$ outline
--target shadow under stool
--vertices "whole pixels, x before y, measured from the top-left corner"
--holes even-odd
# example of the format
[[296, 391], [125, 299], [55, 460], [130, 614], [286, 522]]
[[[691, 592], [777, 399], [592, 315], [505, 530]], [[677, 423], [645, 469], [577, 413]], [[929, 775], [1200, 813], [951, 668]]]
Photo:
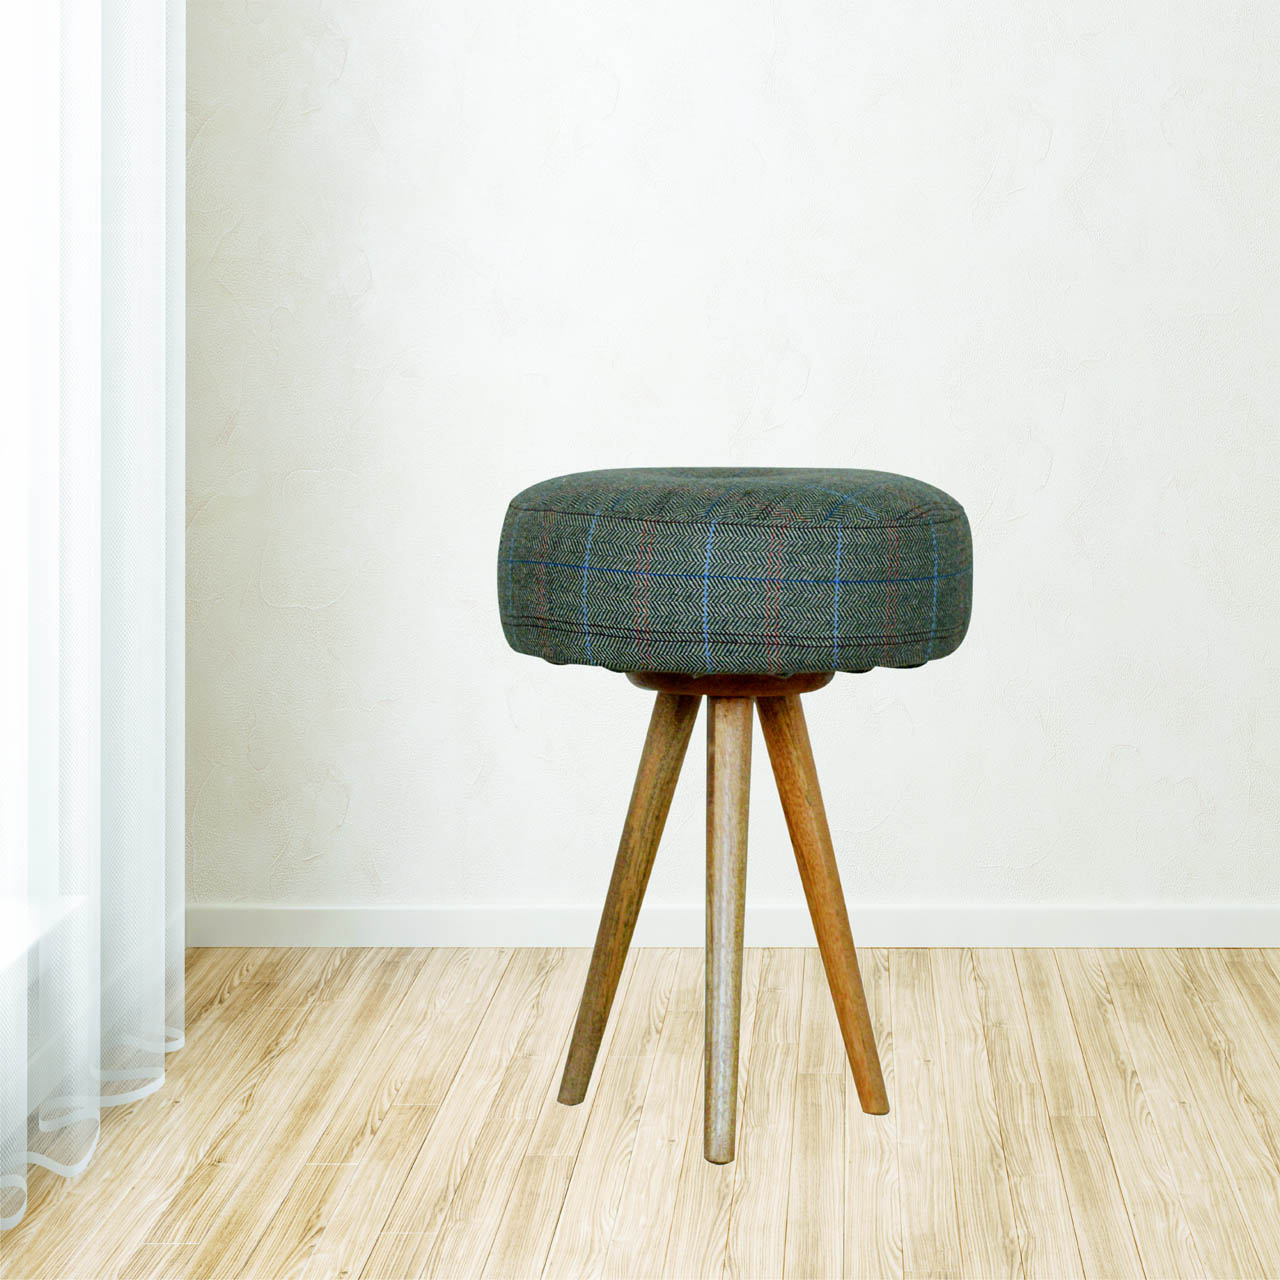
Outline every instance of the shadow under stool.
[[608, 667], [656, 696], [559, 1091], [560, 1102], [577, 1105], [585, 1096], [700, 703], [707, 699], [707, 775], [704, 1155], [723, 1164], [734, 1157], [752, 719], [758, 713], [859, 1100], [865, 1113], [884, 1114], [889, 1109], [835, 856], [800, 698], [829, 684], [837, 672], [920, 665], [954, 651], [967, 630], [971, 606], [971, 536], [963, 508], [940, 489], [891, 473], [850, 470], [685, 468], [586, 472], [542, 482], [513, 499], [504, 524], [497, 572], [503, 629], [513, 649], [551, 661]]

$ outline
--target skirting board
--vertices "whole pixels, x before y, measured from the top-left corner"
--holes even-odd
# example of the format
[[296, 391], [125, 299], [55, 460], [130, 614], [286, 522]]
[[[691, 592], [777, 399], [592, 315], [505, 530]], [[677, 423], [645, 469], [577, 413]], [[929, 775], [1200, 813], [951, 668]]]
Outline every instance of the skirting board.
[[[860, 906], [851, 911], [854, 936], [860, 946], [932, 947], [1280, 947], [1280, 905], [995, 906], [978, 905]], [[590, 946], [594, 940], [600, 906], [292, 906], [195, 903], [187, 907], [187, 944], [193, 946]], [[640, 946], [702, 946], [705, 910], [699, 905], [654, 905], [642, 910], [634, 942]], [[750, 946], [814, 946], [814, 933], [803, 904], [746, 907], [746, 944]]]

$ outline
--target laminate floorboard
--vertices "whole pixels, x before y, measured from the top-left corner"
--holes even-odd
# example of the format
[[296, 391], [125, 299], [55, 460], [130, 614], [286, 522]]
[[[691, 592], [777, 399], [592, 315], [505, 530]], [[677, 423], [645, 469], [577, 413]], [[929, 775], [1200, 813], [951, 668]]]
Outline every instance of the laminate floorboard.
[[816, 950], [747, 950], [744, 968], [736, 1162], [717, 1167], [702, 1160], [702, 953], [690, 950], [636, 950], [628, 958], [586, 1101], [564, 1108], [554, 1096], [589, 956], [581, 950], [225, 950], [189, 951], [187, 1046], [172, 1058], [165, 1088], [131, 1107], [105, 1112], [99, 1152], [87, 1172], [71, 1182], [33, 1169], [27, 1218], [0, 1238], [3, 1280], [174, 1280], [198, 1277], [401, 1280], [419, 1276], [567, 1280], [589, 1277], [1098, 1277], [1276, 1278], [1280, 1269], [1280, 951], [864, 950], [862, 968], [892, 1109], [886, 1118], [861, 1113]]

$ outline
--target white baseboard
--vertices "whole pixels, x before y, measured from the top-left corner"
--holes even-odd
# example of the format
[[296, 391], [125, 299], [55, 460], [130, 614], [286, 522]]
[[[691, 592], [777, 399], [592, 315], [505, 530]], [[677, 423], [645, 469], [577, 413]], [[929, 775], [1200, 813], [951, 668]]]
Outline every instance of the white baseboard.
[[[1021, 906], [978, 905], [858, 906], [852, 912], [854, 935], [860, 946], [939, 947], [1160, 947], [1165, 946], [1280, 947], [1280, 905]], [[187, 905], [187, 943], [192, 946], [591, 946], [600, 906], [292, 906], [196, 903]], [[642, 910], [634, 942], [641, 946], [702, 946], [704, 925], [701, 903], [675, 906], [655, 905]], [[747, 906], [746, 945], [814, 946], [814, 933], [803, 905]]]

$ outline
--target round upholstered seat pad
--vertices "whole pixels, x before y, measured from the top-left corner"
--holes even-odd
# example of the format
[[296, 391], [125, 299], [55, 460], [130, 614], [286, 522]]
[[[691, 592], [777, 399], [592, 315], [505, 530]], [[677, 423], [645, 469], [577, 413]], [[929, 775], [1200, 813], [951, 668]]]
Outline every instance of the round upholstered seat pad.
[[497, 585], [503, 626], [512, 648], [553, 662], [598, 665], [618, 671], [777, 674], [914, 666], [951, 653], [967, 630], [971, 603], [972, 537], [963, 507], [945, 493], [916, 479], [877, 471], [756, 468], [643, 469], [586, 472], [550, 479], [523, 491], [510, 504], [501, 534]]

